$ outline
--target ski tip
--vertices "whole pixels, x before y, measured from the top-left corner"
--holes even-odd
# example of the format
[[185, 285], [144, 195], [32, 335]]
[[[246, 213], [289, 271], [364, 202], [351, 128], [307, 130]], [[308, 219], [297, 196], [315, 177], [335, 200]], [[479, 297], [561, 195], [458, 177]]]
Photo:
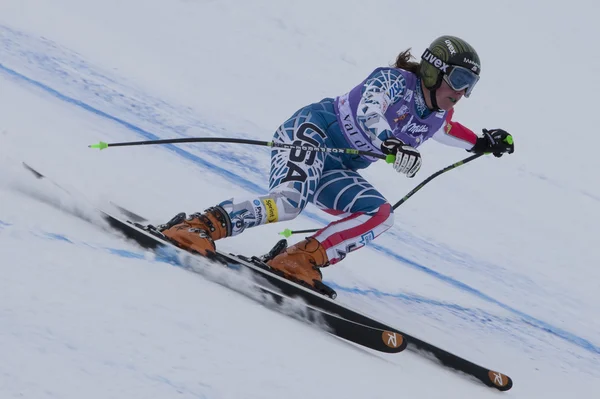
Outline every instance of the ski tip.
[[36, 178], [41, 179], [45, 177], [44, 175], [40, 173], [36, 170], [23, 161], [22, 164], [22, 165], [36, 177]]
[[101, 150], [108, 148], [108, 144], [102, 141], [97, 144], [92, 144], [87, 147]]
[[405, 349], [407, 345], [407, 341], [404, 338], [402, 334], [396, 332], [384, 330], [382, 334], [381, 338], [383, 342], [386, 346], [399, 352]]
[[512, 388], [513, 383], [511, 378], [501, 373], [494, 371], [490, 370], [488, 373], [488, 377], [492, 386], [502, 391], [506, 391]]

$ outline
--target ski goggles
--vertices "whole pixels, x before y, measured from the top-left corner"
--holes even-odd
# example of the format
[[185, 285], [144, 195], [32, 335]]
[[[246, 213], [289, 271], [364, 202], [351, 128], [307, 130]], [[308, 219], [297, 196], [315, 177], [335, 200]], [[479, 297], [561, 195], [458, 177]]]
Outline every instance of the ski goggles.
[[469, 97], [472, 91], [479, 79], [479, 76], [470, 70], [466, 68], [459, 66], [455, 66], [453, 65], [448, 68], [448, 72], [444, 73], [443, 78], [444, 80], [454, 91], [459, 92], [465, 89], [465, 97]]
[[[442, 60], [428, 49], [427, 48], [421, 57], [422, 60], [430, 64], [437, 69], [443, 74], [443, 78], [452, 89], [458, 92], [466, 89], [465, 96], [469, 97], [480, 77], [473, 71], [467, 68], [461, 66], [449, 64]], [[473, 69], [477, 70], [475, 65]]]

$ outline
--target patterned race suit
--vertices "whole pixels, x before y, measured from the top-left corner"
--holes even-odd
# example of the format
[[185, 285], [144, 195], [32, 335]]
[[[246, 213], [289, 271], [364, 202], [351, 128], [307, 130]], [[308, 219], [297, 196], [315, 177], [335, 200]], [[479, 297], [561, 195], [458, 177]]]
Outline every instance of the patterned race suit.
[[[344, 258], [348, 252], [361, 248], [393, 225], [393, 208], [384, 197], [356, 171], [368, 166], [378, 159], [355, 155], [298, 150], [274, 149], [271, 155], [271, 169], [269, 183], [269, 194], [237, 202], [232, 199], [219, 204], [229, 213], [233, 223], [233, 235], [237, 235], [247, 228], [274, 222], [290, 220], [298, 216], [309, 202], [340, 219], [319, 230], [314, 236], [326, 249], [331, 265]], [[273, 141], [297, 145], [340, 148], [352, 148], [381, 153], [380, 146], [385, 139], [395, 137], [416, 148], [430, 138], [464, 149], [472, 149], [477, 137], [472, 131], [451, 120], [452, 111], [431, 112], [426, 106], [419, 78], [413, 73], [398, 68], [378, 68], [350, 92], [335, 99], [328, 98], [302, 108], [280, 126], [275, 133]]]

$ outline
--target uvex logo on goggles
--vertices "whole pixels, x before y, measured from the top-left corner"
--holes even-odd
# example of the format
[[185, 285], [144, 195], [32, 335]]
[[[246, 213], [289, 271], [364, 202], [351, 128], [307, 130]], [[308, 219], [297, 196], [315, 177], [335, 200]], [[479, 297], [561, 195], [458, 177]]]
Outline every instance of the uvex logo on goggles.
[[435, 66], [436, 68], [445, 73], [449, 73], [448, 72], [449, 65], [430, 52], [429, 49], [426, 49], [422, 56], [422, 59]]

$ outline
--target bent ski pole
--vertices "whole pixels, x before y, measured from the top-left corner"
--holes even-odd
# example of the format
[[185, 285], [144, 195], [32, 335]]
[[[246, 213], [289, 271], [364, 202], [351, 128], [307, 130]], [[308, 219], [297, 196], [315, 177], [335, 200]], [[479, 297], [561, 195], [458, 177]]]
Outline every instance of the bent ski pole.
[[340, 153], [367, 156], [385, 160], [388, 163], [393, 163], [395, 160], [395, 155], [385, 155], [378, 153], [348, 148], [341, 148], [319, 147], [304, 145], [287, 144], [273, 141], [263, 141], [244, 139], [210, 137], [200, 137], [196, 138], [189, 138], [167, 139], [131, 142], [111, 143], [100, 142], [97, 144], [88, 145], [88, 147], [101, 150], [111, 147], [166, 144], [191, 143], [202, 142], [232, 143], [263, 146], [295, 150], [300, 150], [321, 152], [328, 153]]
[[[483, 152], [478, 154], [472, 155], [462, 160], [448, 166], [438, 171], [431, 175], [422, 182], [395, 204], [393, 206], [393, 210], [396, 209], [433, 179], [438, 176], [444, 173], [474, 160], [485, 154]], [[320, 229], [314, 229], [293, 231], [289, 229], [285, 229], [284, 231], [279, 234], [287, 238], [291, 236], [292, 234], [309, 233], [317, 232]]]

